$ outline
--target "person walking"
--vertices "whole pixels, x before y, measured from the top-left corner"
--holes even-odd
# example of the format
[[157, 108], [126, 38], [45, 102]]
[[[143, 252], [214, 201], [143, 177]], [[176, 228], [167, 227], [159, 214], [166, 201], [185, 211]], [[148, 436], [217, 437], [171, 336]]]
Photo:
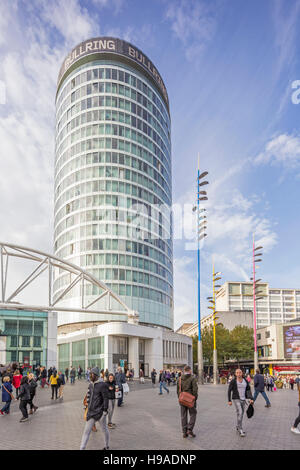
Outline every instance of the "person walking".
[[116, 388], [118, 389], [114, 376], [111, 372], [108, 376], [108, 381], [106, 382], [108, 387], [108, 426], [109, 428], [113, 428], [116, 426], [115, 425], [112, 421], [112, 417], [114, 412], [116, 393]]
[[69, 368], [66, 368], [65, 371], [65, 379], [67, 383], [69, 379]]
[[256, 374], [254, 377], [254, 393], [253, 402], [255, 402], [259, 394], [261, 394], [265, 400], [266, 402], [265, 408], [266, 406], [267, 408], [271, 407], [271, 404], [267, 395], [265, 391], [265, 384], [263, 375], [261, 374], [260, 373], [259, 369], [256, 370]]
[[16, 369], [13, 375], [12, 382], [13, 385], [16, 391], [16, 398], [18, 398], [20, 386], [21, 385], [22, 375], [20, 373], [19, 369]]
[[[196, 378], [192, 375], [192, 371], [190, 366], [186, 365], [181, 376], [178, 380], [177, 385], [177, 394], [179, 399], [181, 415], [181, 423], [183, 435], [183, 438], [187, 438], [189, 436], [196, 437], [193, 431], [195, 425], [197, 412], [196, 407], [196, 403], [198, 395], [198, 387]], [[193, 407], [188, 407], [181, 403], [180, 402], [181, 397], [181, 393], [187, 393], [191, 395], [195, 398]], [[189, 414], [189, 420], [187, 419]]]
[[169, 390], [166, 385], [166, 376], [164, 371], [162, 370], [161, 369], [159, 376], [159, 380], [160, 390], [159, 395], [163, 395], [162, 388], [164, 388], [167, 392], [169, 395]]
[[102, 431], [104, 435], [105, 443], [104, 451], [109, 449], [109, 432], [106, 423], [106, 417], [108, 410], [108, 387], [106, 383], [100, 381], [100, 372], [97, 366], [91, 370], [91, 380], [89, 384], [86, 399], [87, 406], [86, 423], [81, 441], [80, 450], [85, 450], [91, 432], [97, 421], [99, 421], [102, 427]]
[[30, 401], [30, 387], [28, 381], [28, 377], [24, 376], [21, 381], [19, 393], [17, 399], [21, 401], [20, 402], [19, 408], [21, 412], [23, 417], [21, 418], [20, 422], [24, 422], [28, 420], [28, 415], [27, 406]]
[[242, 369], [237, 369], [235, 372], [235, 378], [231, 380], [228, 389], [228, 405], [231, 406], [233, 401], [236, 410], [237, 420], [237, 426], [236, 428], [242, 438], [246, 435], [242, 427], [243, 418], [245, 410], [246, 403], [246, 399], [249, 399], [251, 404], [253, 404], [253, 398], [250, 385], [243, 377]]
[[294, 390], [294, 385], [295, 381], [293, 377], [291, 377], [289, 381], [290, 386], [291, 390]]
[[119, 391], [121, 391], [121, 396], [122, 397], [118, 398], [118, 407], [122, 406], [123, 404], [124, 395], [123, 388], [123, 384], [126, 383], [126, 377], [121, 367], [118, 367], [117, 372], [115, 375], [115, 379], [117, 386], [118, 384]]
[[32, 372], [28, 376], [28, 382], [30, 389], [30, 399], [28, 403], [30, 407], [29, 415], [30, 414], [32, 414], [37, 411], [38, 407], [34, 405], [33, 400], [36, 394], [37, 384], [37, 380]]
[[75, 383], [76, 371], [74, 367], [72, 367], [70, 373], [70, 379], [71, 385]]
[[59, 398], [58, 397], [57, 395], [58, 389], [58, 385], [59, 377], [56, 371], [57, 370], [54, 370], [52, 376], [51, 374], [49, 382], [51, 386], [52, 394], [51, 399], [54, 399], [54, 393], [55, 395], [55, 399]]
[[152, 372], [151, 370], [151, 375], [152, 387], [154, 388], [156, 384], [156, 378], [157, 374], [155, 369], [153, 368]]
[[58, 382], [59, 386], [58, 391], [58, 397], [59, 399], [63, 399], [63, 395], [64, 387], [66, 382], [65, 381], [65, 376], [60, 370], [58, 373]]
[[14, 398], [13, 393], [13, 388], [11, 383], [10, 382], [10, 377], [8, 376], [3, 376], [2, 379], [2, 400], [5, 404], [0, 411], [1, 416], [2, 415], [11, 413], [10, 412], [10, 408], [11, 402]]
[[298, 392], [298, 405], [299, 411], [298, 416], [295, 421], [293, 426], [291, 427], [291, 431], [296, 434], [300, 434], [300, 431], [298, 427], [300, 423], [300, 382], [298, 377], [296, 380], [296, 381]]
[[82, 371], [83, 371], [80, 365], [79, 366], [77, 372], [78, 376], [78, 380], [81, 380], [82, 376]]

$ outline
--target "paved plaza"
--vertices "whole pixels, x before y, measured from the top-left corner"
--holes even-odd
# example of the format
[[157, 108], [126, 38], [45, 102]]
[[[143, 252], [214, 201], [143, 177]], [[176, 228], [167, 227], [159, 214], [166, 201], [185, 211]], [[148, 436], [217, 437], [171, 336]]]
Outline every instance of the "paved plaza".
[[[110, 431], [110, 450], [156, 449], [161, 450], [196, 450], [221, 449], [248, 450], [262, 449], [275, 450], [300, 449], [300, 435], [291, 434], [290, 428], [298, 412], [298, 392], [290, 390], [280, 390], [269, 394], [272, 405], [271, 409], [266, 409], [264, 400], [259, 396], [255, 405], [255, 416], [250, 420], [245, 417], [245, 430], [247, 434], [245, 438], [239, 437], [235, 430], [235, 409], [227, 405], [227, 385], [207, 385], [200, 387], [198, 402], [198, 415], [195, 430], [196, 438], [183, 439], [180, 427], [180, 415], [175, 386], [170, 386], [170, 395], [158, 396], [158, 388], [153, 389], [147, 380], [145, 384], [130, 384], [131, 391], [125, 398], [125, 406], [116, 409], [113, 420], [117, 424], [116, 428]], [[83, 380], [72, 386], [68, 384], [65, 388], [65, 397], [63, 402], [50, 399], [51, 389], [38, 389], [36, 400], [39, 410], [24, 423], [18, 423], [21, 416], [18, 402], [13, 402], [10, 416], [0, 416], [0, 435], [1, 449], [41, 449], [78, 450], [84, 426], [82, 401], [88, 384]], [[87, 449], [98, 450], [103, 448], [103, 434], [99, 431], [91, 434]]]

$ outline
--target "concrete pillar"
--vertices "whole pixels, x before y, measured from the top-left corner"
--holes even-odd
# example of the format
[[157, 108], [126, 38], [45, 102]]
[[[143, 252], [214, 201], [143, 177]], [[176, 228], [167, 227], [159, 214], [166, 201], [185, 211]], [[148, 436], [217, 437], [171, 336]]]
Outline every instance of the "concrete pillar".
[[105, 335], [104, 340], [104, 369], [107, 369], [111, 372], [113, 372], [113, 336], [107, 335]]
[[5, 365], [6, 363], [6, 336], [0, 336], [0, 364]]
[[139, 338], [137, 337], [129, 337], [128, 346], [128, 361], [131, 365], [131, 366], [134, 370], [134, 378], [138, 378], [139, 376]]
[[58, 367], [57, 360], [57, 312], [48, 312], [48, 326], [47, 349], [47, 369], [51, 366], [55, 366], [56, 368]]
[[156, 338], [154, 339], [150, 339], [145, 341], [145, 363], [149, 363], [149, 375], [154, 367], [158, 373], [159, 370], [163, 369], [163, 343], [161, 338]]

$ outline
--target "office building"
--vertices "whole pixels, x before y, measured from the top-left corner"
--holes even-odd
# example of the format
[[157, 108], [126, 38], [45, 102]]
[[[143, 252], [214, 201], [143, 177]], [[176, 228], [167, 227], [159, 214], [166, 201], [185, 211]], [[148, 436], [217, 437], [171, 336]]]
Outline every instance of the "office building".
[[[279, 323], [284, 323], [299, 318], [300, 314], [300, 289], [276, 288], [271, 288], [267, 282], [262, 282], [258, 284], [262, 299], [256, 301], [257, 321], [257, 328]], [[219, 311], [227, 310], [231, 311], [246, 310], [253, 310], [253, 284], [245, 282], [225, 282], [220, 289], [216, 297], [216, 310]]]

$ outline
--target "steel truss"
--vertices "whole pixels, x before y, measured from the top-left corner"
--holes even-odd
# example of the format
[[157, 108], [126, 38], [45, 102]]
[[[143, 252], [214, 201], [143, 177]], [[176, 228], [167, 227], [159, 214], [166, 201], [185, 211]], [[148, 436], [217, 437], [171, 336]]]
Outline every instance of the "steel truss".
[[[14, 308], [21, 309], [64, 312], [94, 313], [96, 314], [123, 315], [130, 321], [138, 321], [138, 314], [132, 310], [123, 302], [121, 298], [110, 289], [102, 282], [97, 279], [90, 273], [67, 261], [46, 253], [33, 249], [15, 245], [0, 242], [0, 253], [1, 295], [0, 309], [9, 309]], [[43, 273], [48, 271], [48, 286], [47, 305], [38, 306], [21, 304], [16, 301], [16, 297], [23, 291], [36, 279], [40, 277]], [[28, 261], [35, 262], [36, 266], [31, 272], [18, 286], [13, 292], [7, 294], [7, 290], [9, 275], [9, 262], [10, 258], [17, 258]], [[59, 305], [70, 291], [79, 284], [81, 285], [80, 292], [80, 306], [69, 308]], [[54, 269], [58, 268], [60, 274], [65, 273], [69, 274], [69, 281], [55, 298], [53, 294]], [[90, 294], [87, 302], [84, 294], [86, 285], [97, 286], [98, 293], [92, 301]], [[108, 297], [108, 309], [100, 310], [90, 308], [105, 297]], [[120, 309], [111, 309], [111, 299], [115, 300]]]

